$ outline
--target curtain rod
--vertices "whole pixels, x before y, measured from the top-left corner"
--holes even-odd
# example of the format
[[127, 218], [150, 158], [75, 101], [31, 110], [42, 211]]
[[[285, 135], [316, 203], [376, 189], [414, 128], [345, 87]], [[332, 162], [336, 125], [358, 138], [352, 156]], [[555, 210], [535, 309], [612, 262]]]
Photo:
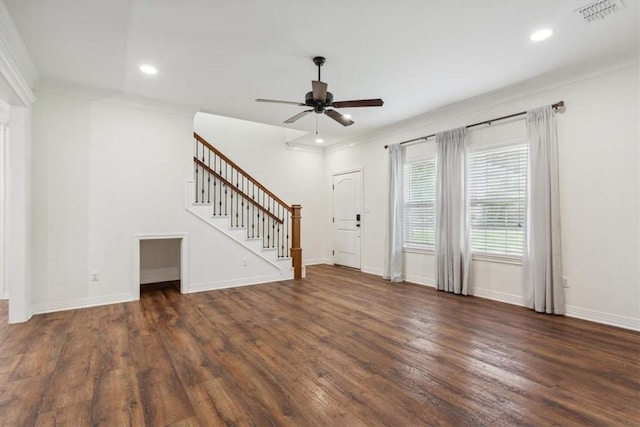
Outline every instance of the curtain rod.
[[[527, 110], [522, 112], [516, 113], [492, 119], [483, 121], [468, 125], [465, 128], [467, 129], [478, 126], [486, 124], [490, 124], [495, 121], [503, 120], [527, 114]], [[416, 138], [400, 142], [399, 144], [402, 145], [412, 142], [429, 139], [428, 138], [436, 137], [436, 133]], [[565, 103], [562, 100], [554, 104], [552, 104], [552, 108], [556, 110], [564, 107]], [[387, 149], [389, 145], [385, 145], [384, 148]]]

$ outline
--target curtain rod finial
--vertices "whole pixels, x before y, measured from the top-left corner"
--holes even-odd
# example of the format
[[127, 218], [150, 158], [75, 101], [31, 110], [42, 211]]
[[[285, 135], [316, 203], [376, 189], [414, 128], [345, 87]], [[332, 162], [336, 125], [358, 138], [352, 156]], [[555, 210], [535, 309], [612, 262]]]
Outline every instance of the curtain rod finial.
[[553, 105], [553, 108], [557, 111], [561, 113], [563, 113], [565, 110], [565, 102], [562, 100]]

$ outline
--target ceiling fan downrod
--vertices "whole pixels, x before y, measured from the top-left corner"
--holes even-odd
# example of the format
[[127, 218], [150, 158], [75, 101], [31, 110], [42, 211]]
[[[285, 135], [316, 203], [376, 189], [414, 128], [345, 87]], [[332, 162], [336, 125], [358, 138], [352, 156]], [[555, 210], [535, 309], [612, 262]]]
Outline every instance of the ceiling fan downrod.
[[313, 60], [314, 64], [317, 65], [318, 69], [318, 81], [321, 81], [321, 68], [322, 66], [326, 61], [325, 57], [317, 56], [318, 57], [314, 57]]

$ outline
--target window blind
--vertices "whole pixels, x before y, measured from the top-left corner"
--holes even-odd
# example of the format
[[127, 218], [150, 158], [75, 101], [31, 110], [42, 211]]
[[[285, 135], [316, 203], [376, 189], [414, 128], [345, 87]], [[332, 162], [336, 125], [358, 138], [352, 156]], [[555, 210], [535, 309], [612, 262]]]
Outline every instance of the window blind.
[[430, 158], [405, 164], [403, 176], [404, 202], [404, 241], [406, 246], [420, 246], [428, 248], [433, 248], [435, 244], [435, 158]]
[[469, 192], [471, 216], [471, 245], [473, 253], [513, 256], [522, 256], [523, 252], [527, 182], [527, 163], [528, 149], [525, 143], [474, 152], [469, 154]]

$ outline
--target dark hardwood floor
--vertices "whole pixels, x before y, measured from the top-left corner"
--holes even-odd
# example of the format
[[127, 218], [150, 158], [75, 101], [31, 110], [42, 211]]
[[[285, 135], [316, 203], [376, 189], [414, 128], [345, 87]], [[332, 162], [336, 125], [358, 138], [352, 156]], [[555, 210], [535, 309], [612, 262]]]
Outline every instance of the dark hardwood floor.
[[219, 425], [360, 426], [487, 425], [491, 426], [596, 425], [626, 426], [640, 425], [640, 334], [570, 318], [535, 314], [528, 309], [471, 297], [460, 297], [413, 284], [391, 284], [374, 276], [332, 266], [308, 266], [307, 279], [185, 295], [172, 288], [143, 293], [137, 302], [35, 316], [26, 324], [8, 325], [6, 300], [0, 306], [0, 424], [4, 426], [102, 425], [109, 426], [212, 426]]

